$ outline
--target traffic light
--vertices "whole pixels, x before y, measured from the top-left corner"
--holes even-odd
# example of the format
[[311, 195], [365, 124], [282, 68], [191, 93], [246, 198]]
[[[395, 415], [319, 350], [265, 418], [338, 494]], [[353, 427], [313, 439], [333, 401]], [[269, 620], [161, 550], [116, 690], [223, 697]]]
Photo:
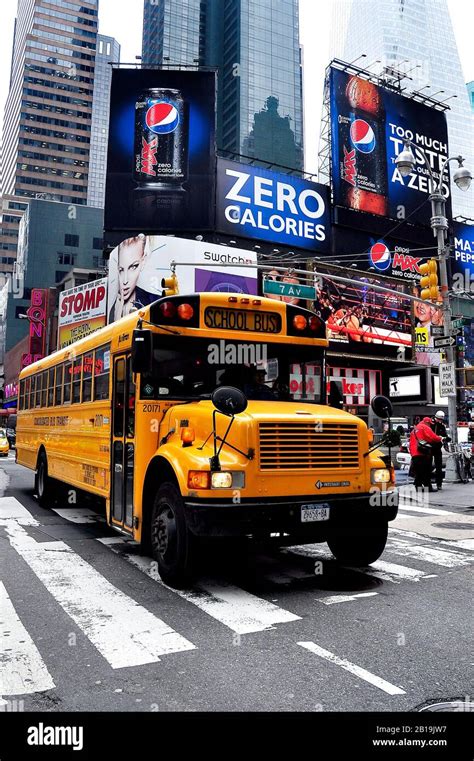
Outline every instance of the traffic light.
[[421, 291], [420, 297], [424, 300], [428, 300], [434, 302], [441, 300], [438, 285], [437, 263], [436, 259], [431, 259], [418, 268], [423, 276], [420, 281]]
[[164, 297], [176, 295], [179, 293], [178, 286], [178, 280], [175, 274], [173, 274], [168, 278], [163, 278], [161, 282], [161, 286], [164, 290], [162, 292], [162, 296]]

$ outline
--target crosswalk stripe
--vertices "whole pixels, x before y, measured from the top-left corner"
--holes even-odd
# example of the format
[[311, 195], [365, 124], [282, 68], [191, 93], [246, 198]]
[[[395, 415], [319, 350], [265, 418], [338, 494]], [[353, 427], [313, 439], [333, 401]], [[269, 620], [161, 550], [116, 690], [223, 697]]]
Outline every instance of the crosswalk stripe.
[[390, 548], [399, 555], [411, 557], [443, 567], [452, 568], [468, 565], [471, 560], [464, 554], [459, 553], [453, 550], [448, 550], [420, 545], [414, 545], [400, 539], [391, 539]]
[[313, 642], [297, 642], [298, 645], [334, 664], [339, 666], [345, 670], [377, 687], [390, 695], [401, 695], [406, 694], [404, 690], [375, 675], [363, 668], [345, 659], [341, 658]]
[[0, 521], [7, 520], [16, 520], [22, 525], [39, 525], [38, 522], [24, 506], [14, 497], [0, 497]]
[[16, 521], [5, 521], [5, 527], [11, 545], [27, 563], [46, 588], [114, 669], [150, 663], [159, 661], [162, 655], [196, 649], [194, 645], [171, 628], [164, 622], [115, 587], [68, 546], [60, 541], [37, 543]]
[[452, 511], [443, 510], [435, 508], [431, 508], [427, 506], [422, 506], [414, 505], [409, 502], [404, 503], [399, 503], [398, 511], [407, 512], [407, 511], [412, 512], [421, 513], [430, 515], [443, 516], [455, 515], [458, 514]]
[[119, 545], [114, 543], [110, 547], [152, 579], [169, 589], [183, 599], [195, 605], [206, 613], [238, 634], [247, 634], [274, 628], [276, 624], [292, 622], [302, 618], [296, 615], [229, 583], [224, 582], [216, 583], [210, 580], [201, 579], [195, 589], [189, 591], [172, 589], [165, 586], [158, 574], [157, 563], [150, 558], [120, 551]]
[[323, 604], [328, 605], [336, 604], [346, 602], [351, 602], [356, 600], [360, 598], [365, 598], [379, 595], [377, 592], [366, 592], [364, 593], [357, 593], [350, 595], [335, 595], [321, 598], [317, 600], [319, 602]]
[[[351, 570], [363, 573], [380, 579], [394, 583], [400, 583], [400, 580], [408, 580], [417, 581], [422, 578], [424, 578], [426, 574], [422, 571], [390, 562], [379, 560], [369, 566], [361, 568], [360, 567], [344, 566]], [[284, 551], [288, 554], [295, 554], [313, 558], [334, 559], [331, 552], [327, 549], [318, 545], [299, 545]]]
[[103, 515], [99, 514], [88, 508], [53, 508], [53, 511], [61, 517], [64, 518], [73, 523], [80, 524], [85, 524], [104, 523], [106, 519]]
[[0, 581], [0, 695], [20, 695], [46, 691], [54, 688], [55, 684], [36, 646], [19, 618], [3, 583]]
[[[469, 539], [461, 540], [433, 538], [409, 530], [391, 527], [390, 532], [401, 536], [402, 537], [414, 539], [420, 542], [431, 544], [440, 545], [440, 544], [455, 550], [463, 550], [470, 551], [474, 550], [474, 539]], [[473, 531], [474, 529], [474, 523], [473, 525]]]

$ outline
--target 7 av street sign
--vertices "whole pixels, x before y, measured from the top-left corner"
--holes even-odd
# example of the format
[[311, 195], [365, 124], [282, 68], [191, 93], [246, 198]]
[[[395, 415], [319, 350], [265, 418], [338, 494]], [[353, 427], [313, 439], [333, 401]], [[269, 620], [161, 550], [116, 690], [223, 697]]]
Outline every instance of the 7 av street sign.
[[309, 300], [316, 300], [316, 291], [315, 287], [285, 282], [280, 282], [266, 279], [268, 280], [264, 280], [263, 287], [264, 294], [271, 294]]

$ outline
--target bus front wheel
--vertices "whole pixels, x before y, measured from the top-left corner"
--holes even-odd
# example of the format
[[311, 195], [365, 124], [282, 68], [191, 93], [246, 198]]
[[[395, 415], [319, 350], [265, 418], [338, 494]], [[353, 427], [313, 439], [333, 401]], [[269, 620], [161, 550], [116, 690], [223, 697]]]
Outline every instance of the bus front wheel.
[[151, 519], [150, 534], [152, 553], [154, 558], [157, 562], [160, 575], [164, 583], [173, 587], [182, 588], [189, 584], [192, 578], [195, 553], [195, 539], [187, 527], [182, 498], [176, 486], [171, 483], [163, 483], [157, 491], [154, 502]]
[[365, 527], [358, 527], [350, 534], [338, 535], [334, 535], [327, 540], [328, 546], [338, 562], [346, 565], [359, 566], [366, 566], [376, 561], [382, 554], [385, 548], [388, 532], [388, 524], [385, 520], [378, 523]]
[[53, 493], [52, 479], [49, 477], [48, 472], [47, 458], [45, 453], [41, 452], [40, 456], [39, 456], [35, 479], [35, 489], [38, 499], [39, 504], [43, 507], [51, 507], [51, 502], [54, 496]]

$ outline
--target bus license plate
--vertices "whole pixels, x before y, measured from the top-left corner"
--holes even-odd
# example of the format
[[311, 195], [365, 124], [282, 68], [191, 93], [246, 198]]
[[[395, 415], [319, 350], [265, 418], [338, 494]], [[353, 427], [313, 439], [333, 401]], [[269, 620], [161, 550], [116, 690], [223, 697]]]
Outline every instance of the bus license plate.
[[330, 507], [328, 503], [322, 503], [318, 504], [306, 504], [301, 506], [301, 522], [309, 522], [324, 521], [329, 519]]

